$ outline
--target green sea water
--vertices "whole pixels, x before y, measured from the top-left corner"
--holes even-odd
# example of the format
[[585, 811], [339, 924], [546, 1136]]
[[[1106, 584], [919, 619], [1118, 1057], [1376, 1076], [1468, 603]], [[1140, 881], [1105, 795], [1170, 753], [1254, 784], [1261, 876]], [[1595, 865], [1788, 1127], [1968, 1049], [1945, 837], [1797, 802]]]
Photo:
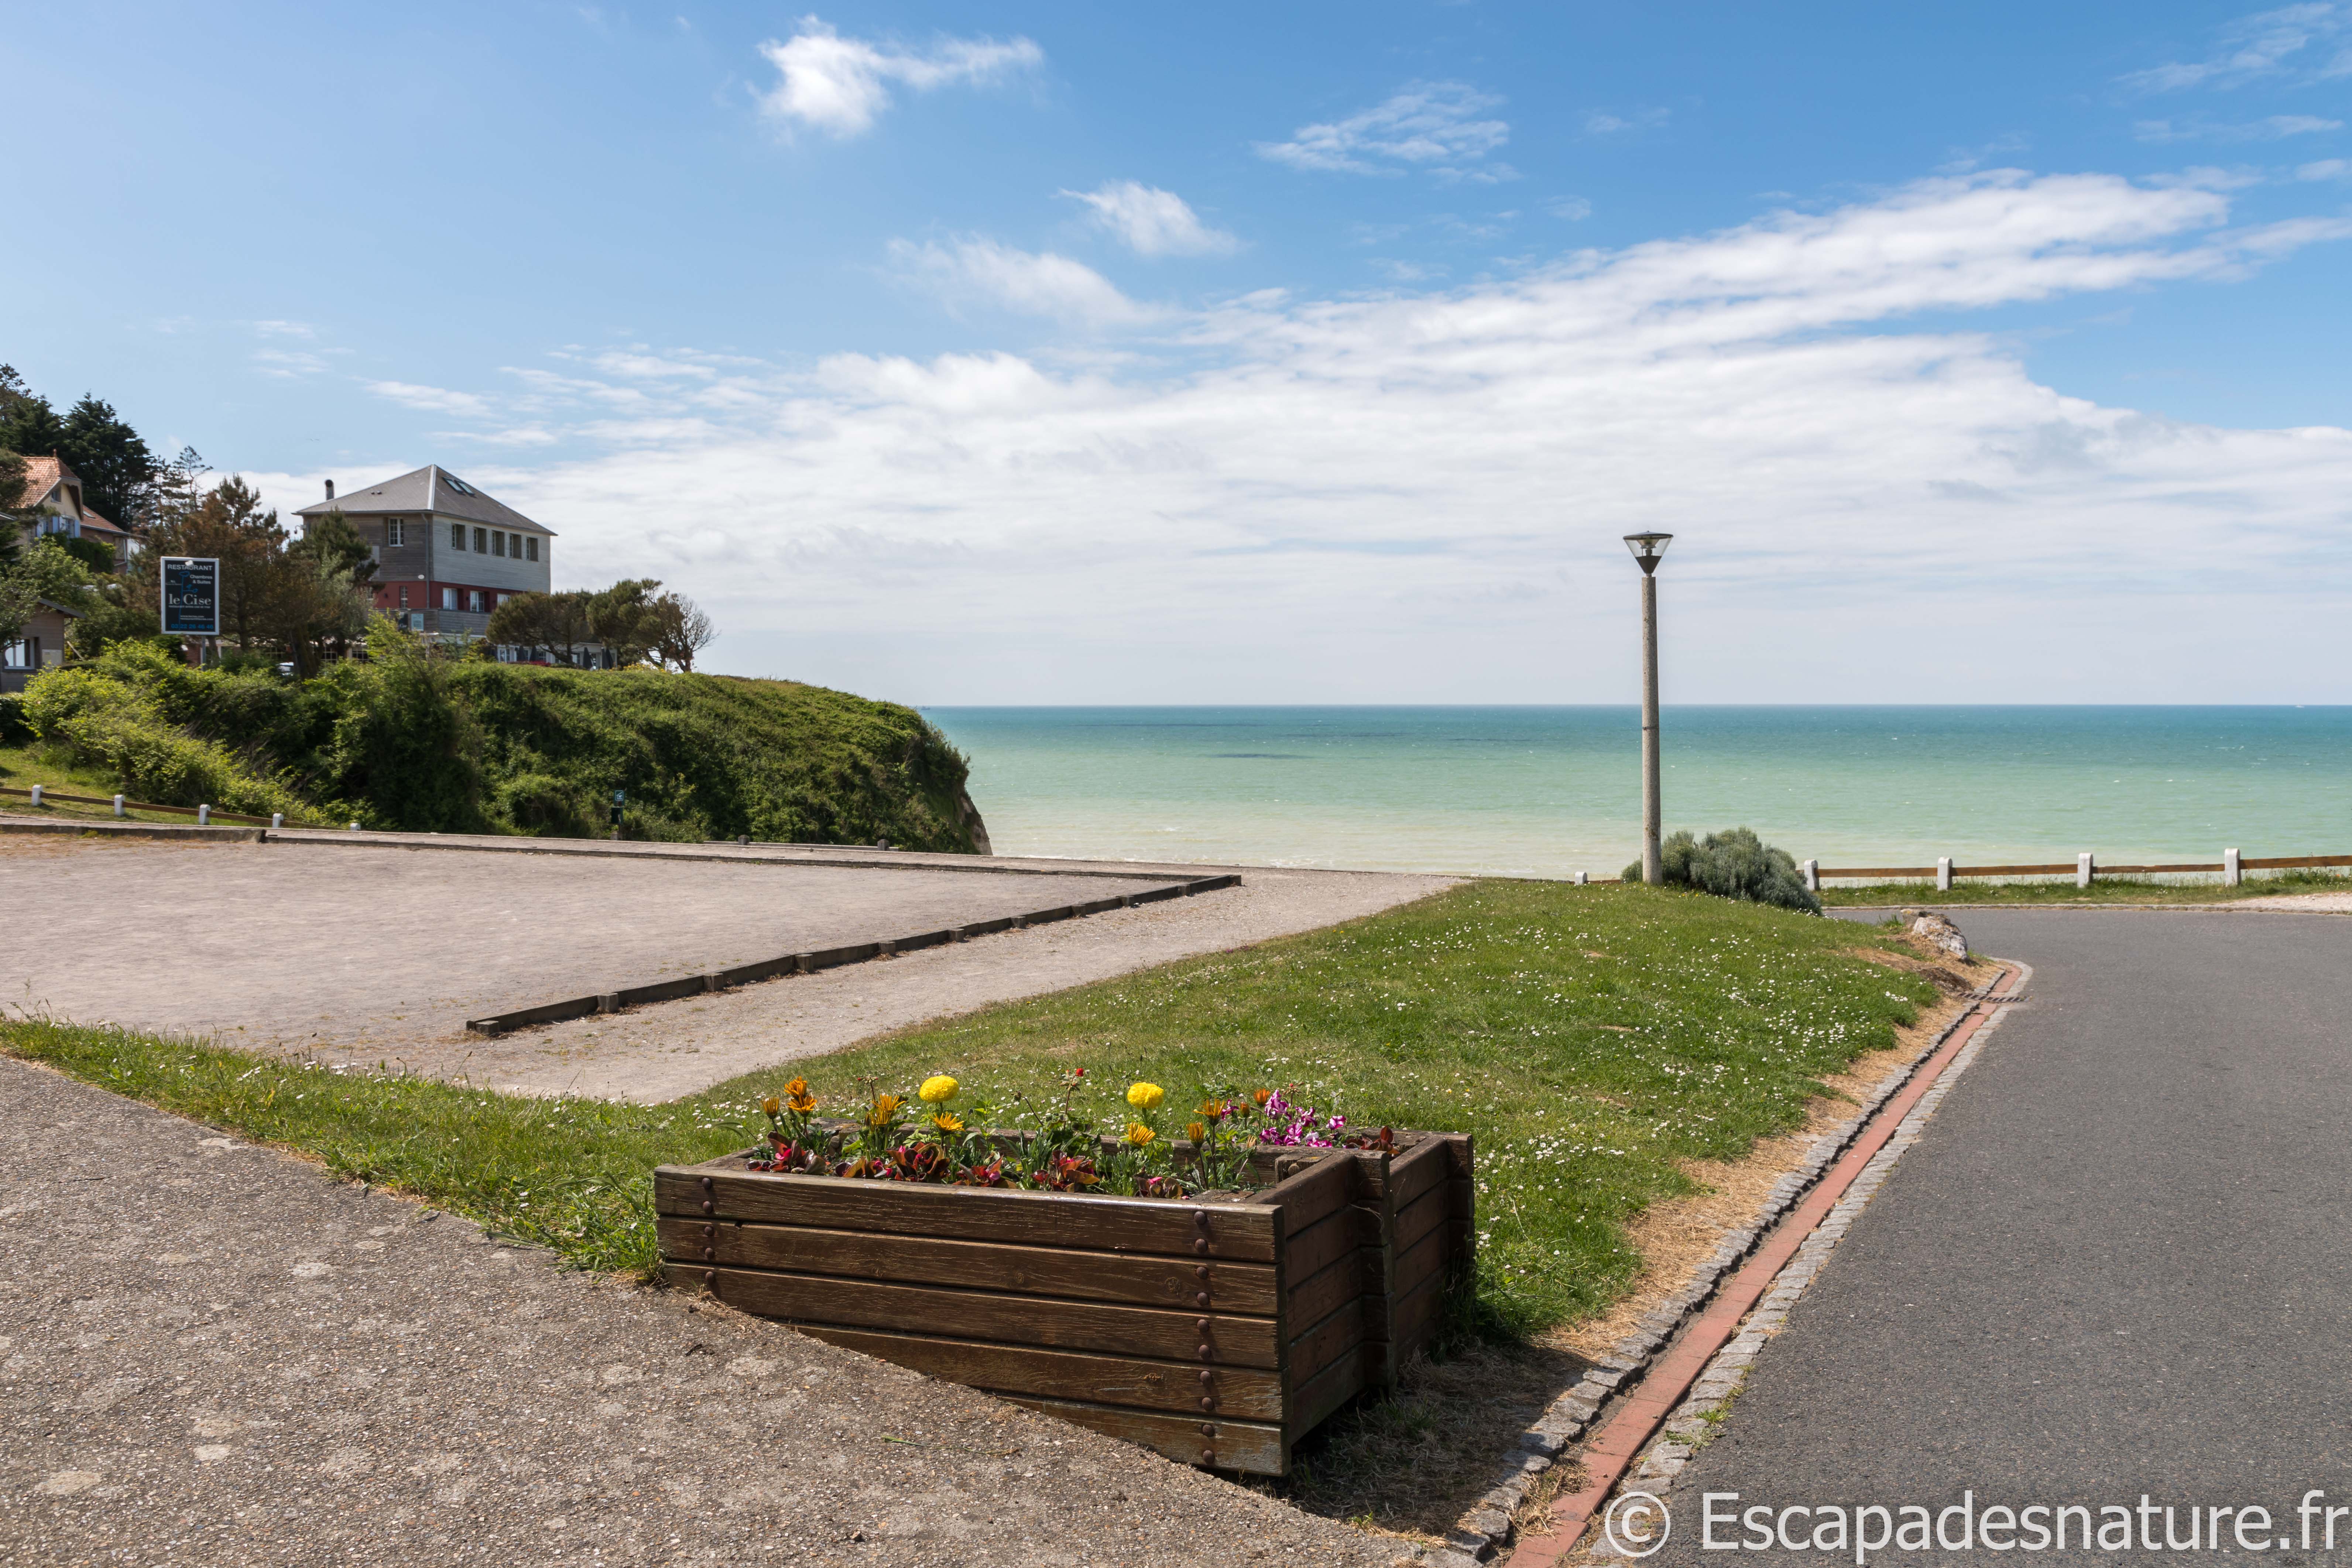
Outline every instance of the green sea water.
[[[1245, 707], [1240, 708], [938, 708], [924, 710], [972, 761], [971, 790], [1000, 853], [1528, 875], [1616, 874], [1639, 850], [1639, 722], [1633, 707]], [[2109, 862], [2213, 860], [2230, 845], [2250, 856], [2352, 853], [2352, 707], [1668, 707], [1663, 715], [1664, 818], [1669, 831], [1748, 825], [1792, 854], [1834, 866], [2069, 861], [2084, 849]]]

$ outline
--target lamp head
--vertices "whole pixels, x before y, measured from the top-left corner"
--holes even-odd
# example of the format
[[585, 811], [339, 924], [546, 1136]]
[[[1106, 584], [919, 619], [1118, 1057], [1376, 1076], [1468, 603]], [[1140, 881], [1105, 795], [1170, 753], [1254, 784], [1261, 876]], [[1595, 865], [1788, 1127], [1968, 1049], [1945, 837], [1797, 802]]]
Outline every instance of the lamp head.
[[1673, 536], [1669, 533], [1651, 531], [1622, 536], [1626, 544], [1645, 575], [1654, 574]]

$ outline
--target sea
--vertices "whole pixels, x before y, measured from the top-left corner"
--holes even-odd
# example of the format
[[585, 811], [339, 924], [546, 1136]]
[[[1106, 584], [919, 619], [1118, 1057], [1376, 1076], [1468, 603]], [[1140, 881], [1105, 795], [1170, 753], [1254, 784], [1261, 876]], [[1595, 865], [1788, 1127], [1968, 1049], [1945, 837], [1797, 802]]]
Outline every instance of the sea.
[[[971, 761], [970, 790], [1000, 854], [1531, 876], [1615, 875], [1640, 853], [1639, 712], [1635, 707], [941, 707], [923, 710]], [[2352, 707], [1670, 706], [1662, 711], [1663, 803], [1667, 831], [1749, 826], [1801, 860], [1876, 867], [2067, 861], [2087, 849], [2109, 864], [2218, 860], [2226, 846], [2250, 856], [2352, 853]]]

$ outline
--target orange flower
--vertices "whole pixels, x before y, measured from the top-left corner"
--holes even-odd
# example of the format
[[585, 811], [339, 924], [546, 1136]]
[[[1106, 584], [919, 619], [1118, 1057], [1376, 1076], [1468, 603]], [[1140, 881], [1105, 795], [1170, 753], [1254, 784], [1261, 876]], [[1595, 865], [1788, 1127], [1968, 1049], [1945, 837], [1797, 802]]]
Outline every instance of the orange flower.
[[876, 1096], [871, 1112], [866, 1120], [869, 1125], [878, 1128], [890, 1125], [903, 1102], [902, 1097], [886, 1093]]
[[773, 1095], [761, 1100], [761, 1108], [766, 1115], [772, 1118], [780, 1114], [782, 1103]]
[[1141, 1123], [1129, 1123], [1125, 1134], [1126, 1141], [1132, 1145], [1140, 1147], [1152, 1142], [1157, 1137], [1152, 1129]]
[[1205, 1141], [1207, 1127], [1203, 1122], [1196, 1121], [1188, 1124], [1186, 1131], [1187, 1138], [1196, 1143]]
[[959, 1132], [964, 1130], [964, 1122], [951, 1112], [941, 1111], [937, 1113], [931, 1118], [932, 1123], [939, 1130], [945, 1132]]
[[795, 1077], [784, 1086], [786, 1102], [793, 1111], [805, 1115], [816, 1110], [817, 1101], [811, 1092], [804, 1078]]
[[1254, 1103], [1260, 1108], [1265, 1107], [1272, 1097], [1272, 1091], [1265, 1089], [1260, 1089], [1254, 1091], [1252, 1097]]

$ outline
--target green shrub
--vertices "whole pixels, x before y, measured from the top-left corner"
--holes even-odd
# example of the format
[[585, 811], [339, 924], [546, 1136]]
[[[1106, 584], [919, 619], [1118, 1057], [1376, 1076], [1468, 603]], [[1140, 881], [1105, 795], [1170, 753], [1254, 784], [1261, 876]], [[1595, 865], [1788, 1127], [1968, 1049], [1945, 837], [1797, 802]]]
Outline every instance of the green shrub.
[[[129, 796], [163, 805], [210, 804], [239, 814], [305, 816], [302, 804], [280, 781], [257, 773], [228, 748], [197, 736], [174, 722], [156, 693], [125, 679], [120, 668], [88, 665], [47, 672], [29, 683], [22, 705], [26, 720], [38, 737], [63, 744], [77, 760], [111, 771]], [[138, 649], [124, 656], [124, 664], [166, 666], [169, 662], [152, 650]]]
[[[1823, 906], [1806, 886], [1792, 857], [1783, 850], [1764, 844], [1753, 830], [1744, 826], [1710, 834], [1701, 841], [1685, 830], [1670, 836], [1662, 844], [1662, 866], [1664, 884], [1686, 886], [1724, 897], [1741, 899], [1820, 915]], [[1622, 876], [1628, 881], [1642, 880], [1641, 862], [1628, 865]]]
[[0, 745], [19, 745], [37, 738], [26, 714], [23, 694], [18, 693], [0, 694]]
[[[231, 773], [311, 804], [267, 806], [295, 816], [411, 830], [603, 837], [613, 791], [627, 793], [623, 833], [633, 838], [699, 840], [749, 836], [761, 839], [867, 844], [883, 837], [908, 848], [969, 852], [978, 847], [978, 819], [964, 794], [967, 762], [914, 710], [800, 684], [651, 670], [580, 671], [485, 662], [436, 651], [380, 619], [369, 634], [370, 660], [337, 662], [311, 680], [286, 681], [265, 670], [194, 669], [145, 644], [120, 643], [51, 689], [35, 725], [90, 760], [209, 795], [226, 806]], [[177, 793], [142, 797], [184, 805]]]

